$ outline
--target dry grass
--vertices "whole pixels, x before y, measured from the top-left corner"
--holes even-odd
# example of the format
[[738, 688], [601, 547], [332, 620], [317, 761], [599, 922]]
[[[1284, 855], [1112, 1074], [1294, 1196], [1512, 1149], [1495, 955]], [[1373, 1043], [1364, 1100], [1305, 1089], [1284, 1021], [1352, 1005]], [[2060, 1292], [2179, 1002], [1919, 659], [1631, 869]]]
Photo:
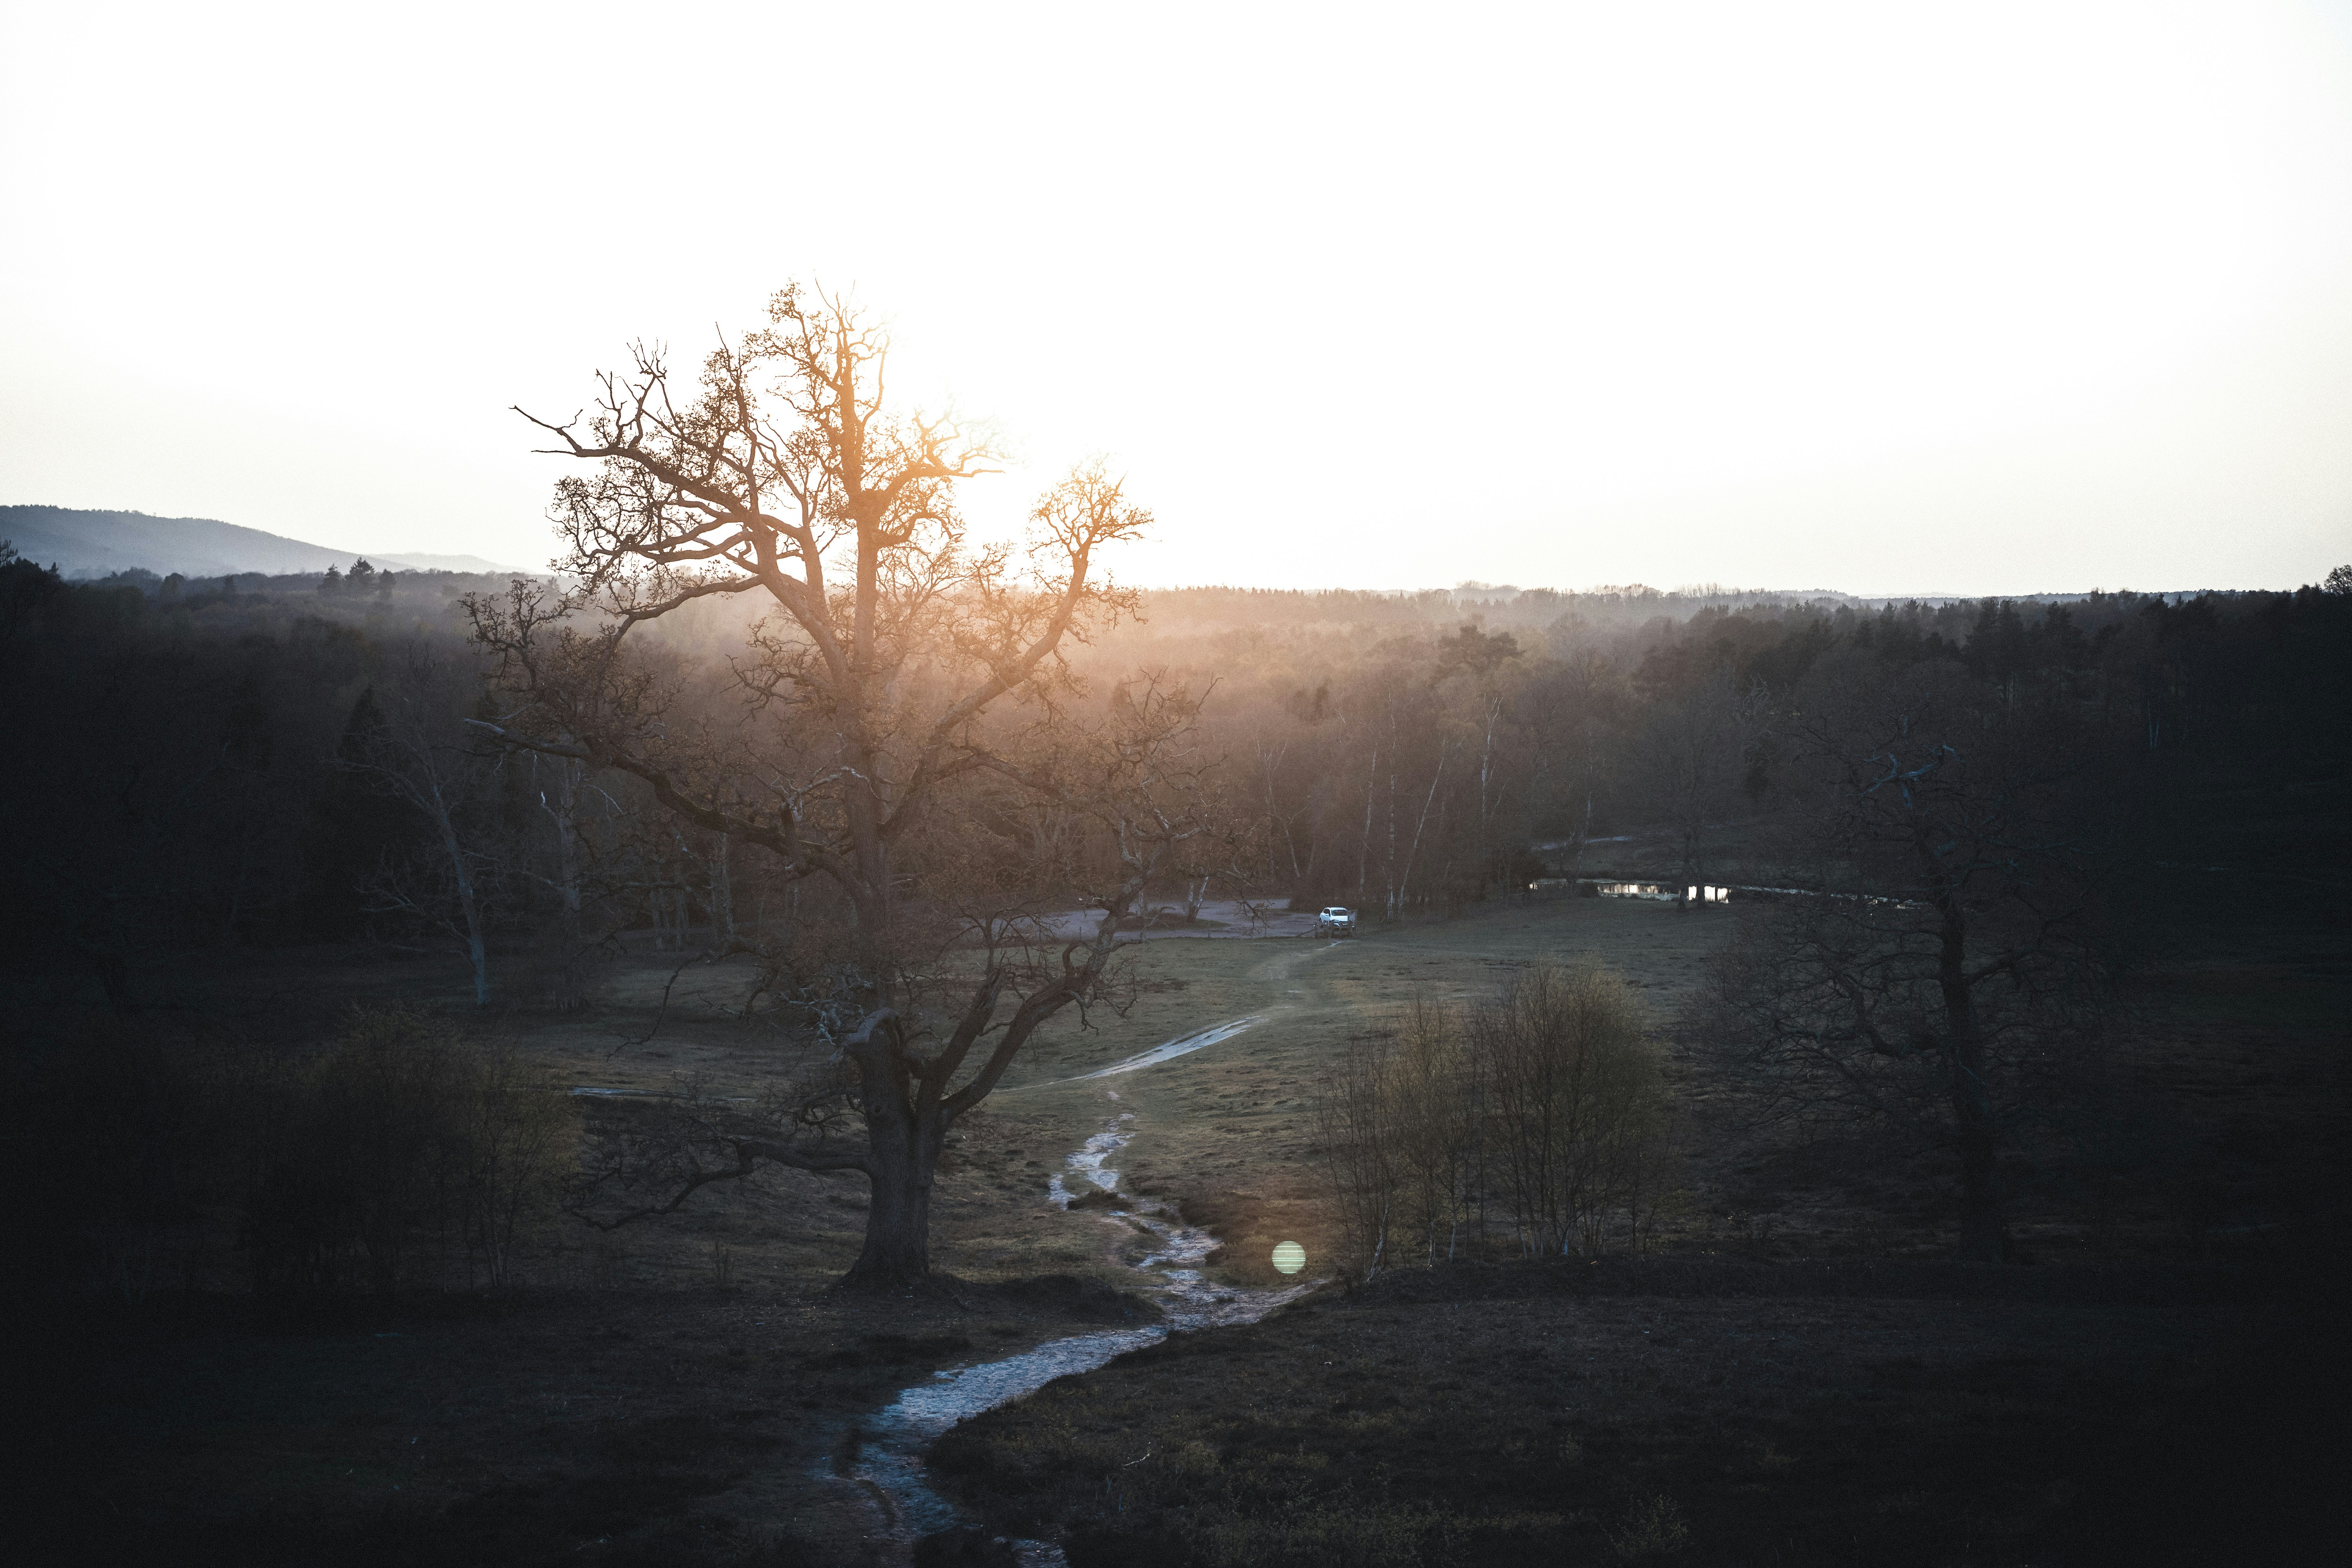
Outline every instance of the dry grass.
[[[1284, 1239], [1328, 1257], [1307, 1108], [1339, 1045], [1419, 995], [1462, 998], [1539, 959], [1617, 966], [1665, 1023], [1738, 911], [1563, 900], [1505, 906], [1344, 942], [1168, 940], [1140, 945], [1130, 1013], [1055, 1024], [949, 1153], [935, 1195], [935, 1261], [975, 1287], [969, 1302], [844, 1303], [823, 1290], [855, 1256], [865, 1217], [862, 1182], [781, 1172], [708, 1194], [674, 1218], [602, 1239], [576, 1232], [524, 1262], [527, 1289], [491, 1308], [396, 1304], [335, 1325], [91, 1323], [53, 1426], [82, 1511], [182, 1547], [195, 1529], [237, 1561], [529, 1562], [591, 1547], [595, 1561], [856, 1563], [871, 1506], [815, 1476], [838, 1426], [927, 1369], [1070, 1330], [1067, 1304], [986, 1288], [1042, 1275], [1121, 1279], [1114, 1226], [1044, 1202], [1047, 1177], [1110, 1116], [1132, 1111], [1134, 1140], [1118, 1162], [1133, 1186], [1172, 1195], [1227, 1242], [1218, 1266], [1233, 1283], [1274, 1283], [1268, 1255]], [[1878, 1438], [1840, 1409], [1960, 1422], [1993, 1410], [2030, 1432], [2050, 1379], [2109, 1390], [2150, 1376], [2210, 1382], [2210, 1344], [2230, 1326], [2186, 1307], [2086, 1315], [1973, 1303], [1412, 1303], [1309, 1314], [1132, 1359], [992, 1421], [1002, 1433], [1061, 1410], [1086, 1438], [1045, 1468], [1058, 1477], [1153, 1447], [1172, 1476], [1220, 1474], [1244, 1501], [1289, 1488], [1307, 1503], [1277, 1520], [1228, 1500], [1198, 1560], [1505, 1560], [1497, 1542], [1571, 1542], [1594, 1561], [1669, 1542], [1668, 1498], [1702, 1555], [1738, 1534], [1756, 1498], [1790, 1496], [1794, 1530], [1938, 1518], [1936, 1482], [1850, 1469]], [[2245, 954], [2158, 995], [2123, 1066], [2187, 1131], [2180, 1186], [2021, 1184], [2021, 1227], [2044, 1257], [2180, 1255], [2272, 1211], [2318, 1225], [2344, 1186], [2312, 1131], [2341, 1102], [2344, 978], [2334, 966]], [[1946, 1224], [1934, 1162], [1717, 1140], [1693, 1150], [1691, 1202], [1668, 1241], [1685, 1248], [1769, 1257], [1933, 1250]], [[646, 958], [608, 969], [599, 1005], [576, 1016], [511, 1015], [494, 1027], [569, 1083], [747, 1093], [794, 1064], [789, 1042], [728, 1016], [742, 974], [690, 970], [656, 1038], [622, 1051], [673, 964]], [[262, 969], [234, 977], [287, 1017], [331, 1021], [352, 997], [417, 994], [425, 968], [394, 961], [289, 976]], [[1119, 1079], [1059, 1081], [1245, 1014], [1265, 1021], [1217, 1045]], [[2062, 1517], [2051, 1478], [2085, 1485], [2064, 1468], [1970, 1505], [2000, 1531]], [[1678, 1096], [1704, 1113], [1709, 1087], [1674, 1067]], [[1065, 1389], [1114, 1391], [1083, 1421]], [[1734, 1344], [1773, 1347], [1751, 1372]], [[933, 1347], [911, 1357], [868, 1336]]]
[[2333, 1397], [2302, 1386], [2290, 1411], [2275, 1404], [2287, 1379], [2326, 1379], [2321, 1365], [2286, 1358], [2249, 1371], [2248, 1352], [2322, 1346], [2323, 1310], [2267, 1302], [2210, 1306], [1870, 1298], [1664, 1297], [1635, 1294], [1654, 1266], [1627, 1263], [1607, 1293], [1555, 1290], [1545, 1278], [1583, 1264], [1522, 1265], [1475, 1281], [1482, 1294], [1374, 1289], [1251, 1327], [1183, 1336], [958, 1427], [933, 1458], [1000, 1526], [1064, 1532], [1075, 1568], [1142, 1563], [1545, 1564], [1618, 1559], [1720, 1563], [2160, 1562], [2234, 1539], [2256, 1557], [2287, 1539], [2285, 1517], [2242, 1509], [2258, 1497], [2303, 1517], [2319, 1501], [2318, 1459], [2280, 1419], [2319, 1416]]
[[865, 1494], [825, 1479], [825, 1457], [843, 1428], [931, 1370], [1118, 1320], [1119, 1302], [1068, 1293], [968, 1291], [963, 1300], [855, 1298], [756, 1288], [524, 1293], [501, 1300], [360, 1302], [300, 1320], [259, 1321], [240, 1312], [191, 1320], [184, 1310], [57, 1327], [39, 1343], [50, 1384], [36, 1388], [18, 1414], [47, 1432], [41, 1487], [101, 1557], [189, 1563], [508, 1565], [554, 1561], [824, 1567], [856, 1563], [876, 1521]]
[[[1128, 1015], [1058, 1019], [1032, 1044], [1002, 1092], [966, 1124], [936, 1189], [935, 1258], [943, 1269], [979, 1281], [1067, 1271], [1115, 1277], [1108, 1226], [1044, 1205], [1045, 1184], [1069, 1152], [1118, 1113], [1134, 1112], [1133, 1139], [1118, 1162], [1134, 1189], [1172, 1196], [1227, 1243], [1216, 1262], [1231, 1283], [1270, 1285], [1275, 1244], [1301, 1242], [1315, 1270], [1333, 1252], [1311, 1148], [1310, 1102], [1349, 1034], [1383, 1026], [1415, 994], [1444, 1001], [1485, 994], [1517, 967], [1539, 961], [1603, 963], [1624, 973], [1658, 1026], [1669, 1025], [1738, 913], [1590, 899], [1490, 905], [1459, 920], [1395, 928], [1345, 941], [1154, 940], [1133, 950], [1138, 993]], [[2185, 1148], [2163, 1183], [2078, 1171], [2047, 1158], [2015, 1172], [2016, 1231], [2030, 1254], [2053, 1260], [2172, 1250], [2246, 1226], [2250, 1198], [2278, 1185], [2233, 1147], [2270, 1159], [2316, 1113], [2315, 1096], [2341, 1100], [2340, 1020], [2352, 1001], [2338, 966], [2249, 956], [2167, 975], [2121, 1049], [2117, 1073], [2147, 1102], [2134, 1112]], [[1933, 1156], [1832, 1143], [1777, 1146], [1710, 1126], [1712, 1087], [1673, 1057], [1668, 1078], [1691, 1121], [1689, 1184], [1663, 1239], [1669, 1245], [1767, 1256], [1934, 1254], [1949, 1243], [1949, 1174]], [[658, 1091], [698, 1081], [715, 1092], [752, 1092], [796, 1060], [782, 1036], [730, 1016], [748, 974], [723, 967], [688, 969], [655, 1041], [614, 1053], [670, 977], [675, 962], [646, 958], [606, 971], [600, 1011], [572, 1017], [519, 1016], [508, 1023], [525, 1049], [571, 1081]], [[715, 1189], [674, 1220], [601, 1244], [578, 1239], [548, 1277], [566, 1282], [706, 1283], [715, 1244], [730, 1248], [737, 1279], [814, 1289], [846, 1268], [863, 1229], [862, 1183], [776, 1172], [730, 1191]], [[1265, 1021], [1218, 1045], [1116, 1079], [1059, 1083], [1209, 1025], [1255, 1014]], [[2316, 1172], [2285, 1178], [2323, 1197]]]
[[1603, 963], [1624, 971], [1662, 1024], [1698, 977], [1700, 961], [1728, 931], [1718, 911], [1681, 917], [1662, 907], [1586, 900], [1506, 905], [1456, 921], [1409, 926], [1339, 942], [1297, 938], [1278, 942], [1165, 941], [1143, 946], [1139, 973], [1181, 988], [1146, 992], [1129, 1018], [1092, 1037], [1058, 1037], [1018, 1081], [1034, 1082], [1110, 1062], [1209, 1023], [1261, 1013], [1266, 1021], [1224, 1042], [1123, 1078], [1025, 1091], [1011, 1100], [1061, 1113], [1082, 1138], [1115, 1111], [1134, 1110], [1136, 1132], [1120, 1164], [1139, 1190], [1176, 1196], [1189, 1216], [1213, 1228], [1227, 1244], [1217, 1264], [1233, 1282], [1265, 1286], [1278, 1279], [1268, 1259], [1278, 1241], [1296, 1240], [1307, 1249], [1310, 1272], [1333, 1252], [1311, 1148], [1310, 1104], [1349, 1034], [1384, 1026], [1416, 994], [1443, 999], [1485, 994], [1515, 968], [1540, 961]]

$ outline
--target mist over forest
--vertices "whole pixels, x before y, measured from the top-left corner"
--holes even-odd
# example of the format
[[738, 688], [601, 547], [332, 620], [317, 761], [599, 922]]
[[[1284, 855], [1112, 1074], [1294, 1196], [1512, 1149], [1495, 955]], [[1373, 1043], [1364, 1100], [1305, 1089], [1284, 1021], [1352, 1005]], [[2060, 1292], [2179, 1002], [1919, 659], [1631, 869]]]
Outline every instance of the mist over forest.
[[[2352, 598], [2324, 591], [1871, 604], [1773, 594], [1486, 592], [1473, 586], [1401, 595], [1201, 588], [1148, 591], [1122, 620], [1067, 651], [1074, 713], [1090, 717], [1141, 673], [1205, 694], [1196, 740], [1240, 828], [1211, 875], [1219, 891], [1303, 909], [1341, 901], [1394, 917], [1456, 914], [1551, 877], [1767, 883], [1801, 876], [1767, 830], [1802, 807], [1791, 775], [1808, 721], [1845, 684], [1948, 676], [1969, 710], [2064, 715], [2050, 765], [2102, 822], [2095, 848], [2151, 931], [2231, 918], [2326, 920], [2346, 859], [2344, 712], [2352, 679]], [[687, 933], [838, 918], [819, 891], [662, 811], [641, 779], [589, 772], [568, 786], [595, 798], [568, 878], [546, 804], [550, 766], [470, 726], [512, 705], [470, 634], [461, 600], [507, 593], [511, 578], [393, 570], [216, 579], [133, 574], [70, 585], [22, 559], [5, 567], [10, 734], [41, 766], [10, 772], [11, 818], [43, 829], [8, 868], [13, 954], [39, 1007], [156, 1004], [228, 955], [343, 942], [445, 953], [472, 984], [448, 844], [474, 871], [484, 1006], [541, 1005], [558, 971], [616, 942], [685, 943]], [[637, 633], [694, 725], [751, 732], [758, 720], [736, 668], [758, 613], [740, 604], [690, 607]], [[1042, 909], [1070, 890], [1028, 881], [1031, 828], [1011, 816], [971, 822], [975, 842], [953, 847]], [[379, 743], [434, 760], [446, 826], [370, 772]], [[576, 896], [579, 927], [558, 933], [556, 910]], [[1150, 898], [1182, 903], [1182, 877], [1170, 876]]]

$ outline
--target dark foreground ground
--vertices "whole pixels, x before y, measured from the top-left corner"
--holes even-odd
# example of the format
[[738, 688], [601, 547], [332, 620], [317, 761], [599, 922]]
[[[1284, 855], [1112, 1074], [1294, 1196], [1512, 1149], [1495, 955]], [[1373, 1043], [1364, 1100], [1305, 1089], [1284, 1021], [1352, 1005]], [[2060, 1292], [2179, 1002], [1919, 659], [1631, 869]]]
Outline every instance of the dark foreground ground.
[[[2040, 1148], [2011, 1168], [2021, 1267], [1974, 1270], [1931, 1261], [1950, 1248], [1951, 1173], [1930, 1157], [1827, 1141], [1790, 1145], [1745, 1134], [1692, 1062], [1668, 1064], [1692, 1126], [1687, 1200], [1651, 1259], [1409, 1271], [1248, 1329], [1185, 1336], [967, 1425], [938, 1447], [934, 1468], [996, 1531], [1059, 1535], [1073, 1563], [1269, 1568], [1615, 1563], [2034, 1565], [2344, 1562], [2342, 1270], [2352, 1188], [2352, 971], [2335, 931], [2228, 930], [2145, 980], [2110, 1068], [2131, 1137]], [[919, 1301], [844, 1297], [824, 1289], [854, 1254], [862, 1203], [812, 1178], [711, 1198], [607, 1255], [574, 1237], [522, 1288], [491, 1299], [426, 1287], [275, 1312], [240, 1284], [226, 1221], [205, 1255], [226, 1262], [194, 1297], [159, 1291], [134, 1311], [88, 1288], [50, 1298], [26, 1243], [7, 1373], [18, 1560], [53, 1563], [873, 1568], [901, 1562], [878, 1507], [828, 1463], [854, 1420], [929, 1373], [1133, 1316], [1097, 1228], [1045, 1205], [1045, 1174], [1109, 1113], [1091, 1089], [1006, 1094], [942, 1169], [937, 1245], [975, 1285]], [[1262, 1268], [1274, 1237], [1301, 1237], [1321, 1259], [1304, 1106], [1335, 1043], [1419, 987], [1474, 989], [1500, 961], [1555, 952], [1621, 964], [1668, 1019], [1703, 958], [1709, 927], [1591, 901], [1513, 907], [1341, 945], [1157, 942], [1127, 1037], [1063, 1042], [1030, 1068], [1048, 1079], [1273, 1003], [1287, 1009], [1231, 1052], [1199, 1052], [1121, 1085], [1139, 1130], [1124, 1164]], [[714, 1019], [683, 1021], [646, 1049], [619, 1053], [598, 1030], [646, 1020], [621, 1005], [589, 1020], [507, 1019], [511, 1034], [572, 1083], [755, 1082], [772, 1047]], [[125, 1162], [117, 1102], [102, 1100], [85, 1142], [103, 1155], [45, 1171], [33, 1154], [77, 1146], [55, 1137], [14, 1142], [20, 1226]], [[407, 968], [323, 972], [290, 1047], [332, 1028], [339, 997], [405, 995]], [[248, 976], [257, 997], [301, 974]]]
[[[2351, 1549], [2340, 1505], [2347, 1380], [2339, 1280], [2292, 1258], [2005, 1268], [1860, 1260], [1789, 1262], [1688, 1256], [1407, 1271], [1355, 1292], [1329, 1292], [1253, 1327], [1186, 1334], [963, 1425], [933, 1450], [934, 1478], [997, 1531], [1063, 1539], [1074, 1568], [1295, 1568], [1597, 1563], [2029, 1565], [2343, 1562]], [[684, 1568], [865, 1568], [896, 1561], [877, 1504], [831, 1471], [854, 1421], [929, 1372], [1150, 1312], [1103, 1285], [1061, 1278], [902, 1300], [771, 1288], [551, 1291], [363, 1303], [278, 1318], [228, 1298], [156, 1301], [135, 1317], [87, 1312], [18, 1338], [11, 1425], [33, 1442], [14, 1470], [54, 1562], [341, 1565], [675, 1564]]]
[[2329, 1284], [2268, 1266], [2135, 1266], [1984, 1269], [1951, 1265], [1772, 1264], [1689, 1258], [1458, 1268], [1404, 1275], [1241, 1329], [1185, 1335], [962, 1426], [936, 1447], [932, 1466], [1000, 1531], [1064, 1533], [1072, 1565], [1697, 1563], [2021, 1565], [2345, 1562], [2349, 1549], [2341, 1505], [2346, 1365]]
[[934, 1368], [1024, 1349], [1043, 1338], [1150, 1319], [1157, 1310], [1096, 1283], [1063, 1277], [909, 1300], [760, 1288], [516, 1293], [504, 1299], [421, 1298], [275, 1318], [233, 1298], [158, 1302], [136, 1316], [84, 1315], [27, 1330], [18, 1341], [10, 1425], [35, 1446], [14, 1468], [46, 1562], [394, 1568], [575, 1563], [676, 1568], [828, 1568], [879, 1562], [876, 1505], [830, 1469], [855, 1421]]

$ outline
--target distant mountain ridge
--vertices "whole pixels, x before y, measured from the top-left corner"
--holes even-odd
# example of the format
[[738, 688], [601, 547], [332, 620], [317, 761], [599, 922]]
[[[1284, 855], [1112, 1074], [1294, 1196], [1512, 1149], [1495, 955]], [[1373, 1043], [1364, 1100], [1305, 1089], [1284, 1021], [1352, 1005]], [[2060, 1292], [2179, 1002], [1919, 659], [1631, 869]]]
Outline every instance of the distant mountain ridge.
[[196, 578], [250, 573], [274, 574], [325, 571], [330, 566], [347, 568], [362, 554], [379, 568], [496, 574], [520, 570], [472, 555], [363, 552], [332, 548], [211, 519], [155, 517], [142, 512], [79, 510], [37, 505], [0, 505], [0, 539], [10, 540], [23, 558], [57, 568], [67, 578], [100, 577], [135, 569]]

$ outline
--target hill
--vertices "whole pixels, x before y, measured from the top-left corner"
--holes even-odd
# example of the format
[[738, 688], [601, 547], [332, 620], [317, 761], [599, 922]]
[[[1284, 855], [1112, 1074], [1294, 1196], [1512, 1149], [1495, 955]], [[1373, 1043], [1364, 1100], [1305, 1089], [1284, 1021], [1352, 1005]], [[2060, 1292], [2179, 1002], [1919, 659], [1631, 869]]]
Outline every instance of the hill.
[[510, 568], [474, 555], [370, 553], [321, 545], [210, 519], [157, 517], [136, 511], [86, 510], [38, 505], [0, 506], [0, 539], [11, 540], [25, 558], [54, 566], [68, 578], [99, 577], [134, 569], [198, 577], [250, 573], [280, 574], [323, 572], [331, 565], [347, 567], [363, 552], [377, 565], [400, 569], [501, 573]]

